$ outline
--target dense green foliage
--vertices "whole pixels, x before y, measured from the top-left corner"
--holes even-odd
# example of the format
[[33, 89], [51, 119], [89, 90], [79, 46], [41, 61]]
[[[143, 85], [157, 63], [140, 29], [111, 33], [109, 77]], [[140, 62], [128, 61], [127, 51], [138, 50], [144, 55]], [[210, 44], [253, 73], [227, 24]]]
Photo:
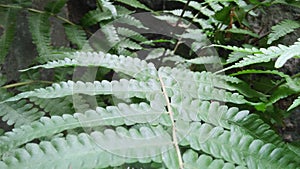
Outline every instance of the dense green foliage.
[[[82, 16], [80, 23], [75, 23], [61, 15], [68, 1], [62, 0], [49, 1], [42, 9], [36, 9], [30, 0], [1, 1], [0, 8], [0, 25], [3, 29], [0, 39], [0, 71], [12, 49], [15, 36], [18, 14], [27, 13], [28, 29], [38, 54], [31, 67], [21, 70], [19, 81], [15, 83], [8, 81], [4, 70], [0, 72], [0, 117], [12, 129], [4, 130], [0, 136], [0, 169], [47, 168], [75, 169], [92, 168], [191, 168], [233, 169], [280, 168], [295, 169], [300, 168], [300, 147], [293, 143], [286, 142], [275, 130], [291, 112], [300, 105], [300, 83], [299, 74], [289, 75], [280, 70], [291, 59], [300, 58], [300, 39], [292, 44], [282, 44], [282, 38], [300, 28], [300, 22], [296, 20], [284, 20], [273, 26], [267, 35], [263, 35], [251, 28], [248, 18], [257, 16], [255, 12], [277, 4], [299, 8], [298, 0], [281, 1], [206, 0], [202, 2], [180, 0], [166, 1], [177, 4], [167, 9], [155, 10], [137, 0], [95, 0], [95, 7]], [[64, 30], [69, 46], [54, 46], [52, 39], [53, 24], [52, 20], [58, 20]], [[293, 102], [286, 108], [279, 107], [278, 102], [286, 98], [292, 98]], [[46, 80], [42, 78], [45, 72], [52, 70], [54, 75]], [[145, 16], [149, 16], [153, 20], [154, 26], [145, 21]], [[155, 32], [147, 31], [161, 26], [166, 28]], [[95, 28], [100, 30], [102, 36], [96, 37]], [[253, 76], [261, 80], [253, 82]], [[141, 51], [147, 54], [141, 57]], [[148, 15], [137, 15], [142, 12]]]

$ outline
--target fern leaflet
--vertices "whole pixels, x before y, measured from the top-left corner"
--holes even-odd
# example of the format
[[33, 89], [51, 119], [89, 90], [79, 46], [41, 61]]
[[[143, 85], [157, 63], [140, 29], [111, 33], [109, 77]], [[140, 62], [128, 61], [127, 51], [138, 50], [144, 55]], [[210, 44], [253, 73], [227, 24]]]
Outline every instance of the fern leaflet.
[[8, 9], [0, 12], [0, 16], [2, 16], [0, 22], [1, 27], [0, 28], [3, 28], [4, 30], [4, 31], [0, 38], [0, 63], [3, 63], [4, 60], [6, 55], [8, 54], [8, 51], [13, 40], [15, 31], [15, 22], [17, 14], [18, 11], [14, 9]]
[[270, 44], [274, 41], [275, 41], [284, 36], [292, 32], [296, 29], [300, 28], [300, 23], [296, 21], [290, 20], [286, 20], [282, 21], [278, 24], [272, 27], [272, 32], [268, 35], [268, 39], [267, 43]]
[[292, 106], [291, 104], [287, 111], [289, 111], [299, 106], [300, 104], [300, 95], [298, 98], [293, 101]]

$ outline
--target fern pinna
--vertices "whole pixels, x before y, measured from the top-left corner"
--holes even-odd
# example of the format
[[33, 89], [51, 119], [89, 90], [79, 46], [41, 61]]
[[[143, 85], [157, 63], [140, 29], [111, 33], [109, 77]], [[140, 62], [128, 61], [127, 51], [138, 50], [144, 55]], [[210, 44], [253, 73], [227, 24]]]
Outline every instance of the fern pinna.
[[[0, 151], [2, 155], [1, 168], [105, 168], [121, 166], [135, 166], [139, 164], [147, 168], [213, 168], [289, 168], [294, 169], [299, 167], [300, 161], [299, 155], [295, 152], [285, 143], [257, 115], [249, 115], [249, 111], [223, 105], [219, 102], [230, 102], [236, 104], [256, 104], [249, 101], [245, 96], [238, 94], [236, 89], [229, 84], [240, 83], [238, 79], [223, 75], [217, 75], [207, 72], [195, 72], [185, 69], [162, 67], [157, 70], [152, 63], [148, 63], [137, 58], [113, 55], [104, 53], [77, 52], [67, 54], [69, 58], [50, 62], [29, 69], [46, 68], [46, 69], [70, 66], [93, 67], [105, 67], [124, 74], [132, 78], [119, 80], [86, 82], [82, 81], [69, 81], [56, 83], [51, 86], [21, 93], [2, 102], [0, 106], [10, 106], [25, 99], [42, 104], [43, 102], [56, 103], [53, 99], [63, 99], [73, 97], [74, 112], [48, 117], [44, 116], [30, 123], [20, 124], [12, 131], [6, 133], [0, 137]], [[106, 95], [118, 97], [118, 102], [107, 106], [90, 108], [86, 95], [98, 97]], [[7, 120], [15, 118], [7, 112]], [[58, 134], [69, 131], [65, 136]], [[93, 128], [92, 130], [80, 130], [80, 129]], [[42, 139], [37, 143], [33, 141], [37, 139]], [[131, 100], [139, 97], [139, 101]], [[57, 135], [52, 138], [46, 138], [53, 135]]]

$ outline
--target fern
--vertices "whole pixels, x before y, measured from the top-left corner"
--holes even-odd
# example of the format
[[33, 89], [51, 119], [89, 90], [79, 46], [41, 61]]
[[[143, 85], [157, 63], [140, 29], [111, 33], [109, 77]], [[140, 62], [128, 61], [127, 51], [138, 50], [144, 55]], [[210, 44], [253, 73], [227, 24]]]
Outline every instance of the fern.
[[277, 146], [284, 148], [286, 148], [286, 146], [282, 139], [276, 132], [271, 129], [271, 126], [270, 126], [263, 121], [263, 120], [259, 118], [259, 116], [255, 114], [252, 114], [244, 118], [237, 123], [233, 121], [231, 122], [240, 127], [234, 127], [235, 130], [237, 130], [237, 132], [241, 132], [243, 133], [245, 132], [251, 135], [255, 138], [263, 141], [266, 143], [271, 143]]
[[3, 63], [4, 60], [6, 55], [8, 54], [8, 51], [13, 40], [14, 36], [16, 23], [15, 22], [18, 10], [12, 9], [6, 9], [8, 10], [1, 11], [0, 14], [1, 15], [3, 19], [1, 19], [0, 24], [4, 30], [4, 31], [0, 38], [0, 63]]
[[148, 8], [148, 7], [141, 3], [137, 0], [116, 0], [114, 1], [120, 2], [127, 5], [131, 6], [135, 8], [138, 8], [143, 9], [147, 11], [151, 11], [152, 10]]
[[[247, 18], [245, 14], [254, 16], [252, 10], [263, 5], [271, 5], [271, 2], [246, 2], [242, 0], [195, 1], [173, 0], [186, 6], [182, 9], [172, 8], [166, 7], [161, 11], [164, 15], [154, 12], [138, 0], [96, 0], [96, 9], [87, 12], [81, 20], [83, 27], [58, 16], [67, 0], [52, 1], [41, 11], [23, 5], [23, 1], [8, 5], [0, 4], [1, 8], [20, 8], [30, 11], [28, 19], [33, 40], [41, 57], [36, 58], [47, 62], [22, 70], [21, 83], [13, 84], [2, 77], [2, 70], [0, 74], [0, 85], [6, 85], [1, 87], [0, 106], [2, 120], [14, 128], [0, 134], [0, 168], [160, 168], [211, 168], [215, 169], [234, 168], [238, 169], [273, 168], [300, 169], [298, 145], [286, 143], [274, 130], [273, 120], [279, 115], [275, 103], [279, 100], [295, 94], [299, 95], [299, 79], [296, 75], [292, 77], [277, 70], [271, 65], [276, 58], [275, 68], [281, 67], [288, 59], [299, 56], [299, 41], [290, 46], [281, 45], [262, 48], [260, 39], [251, 39], [258, 37], [247, 24]], [[163, 37], [152, 39], [152, 35], [139, 33], [147, 28], [142, 21], [130, 15], [134, 12], [116, 4], [152, 12], [155, 17], [177, 26], [184, 31], [173, 36], [171, 40]], [[51, 45], [49, 17], [63, 20], [66, 35], [72, 46], [80, 51], [63, 47], [55, 49]], [[223, 58], [217, 58], [215, 53], [207, 53], [202, 57], [193, 57], [199, 51], [214, 46], [232, 50], [227, 63], [235, 63], [216, 73], [204, 71], [202, 64], [222, 64]], [[269, 91], [265, 91], [252, 80], [249, 74], [269, 74], [278, 76], [282, 79], [274, 84], [266, 76]], [[89, 46], [85, 30], [93, 31], [92, 25], [99, 25], [104, 36], [100, 40], [101, 45], [93, 43]], [[39, 82], [43, 77], [43, 71], [52, 72], [56, 75], [50, 80], [51, 86], [40, 84], [29, 85], [28, 79]], [[232, 46], [224, 46], [242, 35], [251, 35], [243, 40], [244, 47]], [[144, 60], [159, 61], [165, 64], [175, 62], [174, 67], [155, 67], [153, 63], [148, 63]], [[145, 60], [139, 59], [140, 50], [150, 51], [150, 47], [154, 49], [148, 55]], [[218, 73], [233, 68], [244, 69], [228, 75]], [[262, 71], [253, 66], [250, 70], [242, 67], [258, 63]], [[298, 97], [288, 110], [292, 109], [299, 105]], [[270, 124], [266, 123], [261, 117], [266, 117], [272, 114], [271, 120], [267, 119]], [[230, 38], [223, 39], [226, 32], [233, 33]], [[210, 40], [220, 44], [208, 46]], [[257, 46], [246, 45], [257, 40]], [[222, 56], [228, 54], [220, 50]], [[6, 49], [10, 42], [6, 40]], [[186, 43], [189, 49], [180, 43]], [[14, 16], [9, 14], [9, 21]], [[98, 52], [87, 52], [94, 49]], [[200, 24], [195, 27], [191, 24]]]
[[[113, 19], [113, 15], [112, 15], [111, 11], [106, 11], [108, 10], [101, 12], [100, 8], [95, 10], [92, 10], [90, 11], [82, 17], [81, 21], [84, 26], [90, 26], [100, 22], [109, 20]], [[115, 6], [115, 7], [117, 11], [118, 16], [125, 16], [131, 14], [132, 12], [125, 8], [120, 6]]]
[[196, 165], [197, 166], [201, 166], [204, 168], [210, 168], [219, 169], [223, 168], [238, 169], [246, 169], [246, 167], [242, 166], [235, 166], [234, 164], [226, 162], [222, 160], [218, 159], [214, 159], [204, 154], [199, 155], [198, 153], [192, 150], [187, 150], [183, 155], [183, 159], [185, 163], [186, 168], [189, 168], [194, 169]]
[[49, 19], [50, 15], [46, 14], [39, 14], [31, 12], [29, 15], [29, 24], [30, 32], [31, 32], [34, 44], [37, 46], [38, 54], [39, 52], [40, 56], [44, 56], [51, 53], [52, 47], [51, 48], [50, 30], [50, 26]]
[[64, 25], [65, 31], [68, 38], [73, 44], [77, 45], [78, 49], [82, 49], [84, 45], [86, 45], [88, 43], [86, 37], [86, 33], [79, 27], [72, 25]]
[[299, 57], [300, 55], [300, 48], [299, 50], [300, 44], [300, 39], [298, 39], [298, 41], [293, 44], [295, 45], [291, 45], [288, 49], [289, 50], [284, 51], [279, 57], [276, 61], [275, 63], [275, 67], [278, 68], [282, 67], [287, 61], [287, 60], [297, 56]]
[[32, 104], [28, 103], [27, 104], [25, 100], [23, 100], [13, 104], [3, 104], [5, 103], [0, 104], [1, 111], [0, 115], [2, 116], [2, 120], [7, 122], [8, 125], [13, 125], [16, 127], [18, 127], [22, 125], [30, 123], [38, 119], [44, 115], [46, 114], [42, 111], [41, 111]]
[[59, 13], [64, 6], [66, 4], [67, 0], [60, 0], [56, 1], [51, 1], [45, 6], [45, 10], [48, 12], [55, 14]]
[[275, 41], [284, 36], [294, 31], [295, 29], [300, 28], [300, 23], [296, 21], [290, 20], [285, 20], [272, 27], [272, 32], [268, 35], [268, 39], [267, 43], [270, 44], [274, 41]]
[[114, 17], [116, 17], [118, 15], [117, 12], [116, 8], [112, 3], [107, 0], [98, 0], [98, 6], [100, 4], [101, 5], [105, 8], [109, 10], [113, 16]]
[[[107, 129], [105, 133], [95, 132], [90, 135], [85, 134], [81, 134], [77, 136], [71, 135], [67, 136], [66, 139], [60, 138], [55, 139], [50, 142], [45, 141], [40, 143], [39, 145], [33, 143], [26, 145], [26, 149], [18, 149], [13, 152], [11, 157], [4, 158], [4, 162], [0, 163], [1, 168], [26, 168], [30, 167], [39, 168], [46, 168], [50, 166], [57, 168], [99, 168], [104, 168], [110, 166], [118, 166], [127, 163], [139, 162], [143, 163], [153, 161], [158, 162], [162, 162], [163, 160], [161, 156], [154, 156], [161, 153], [169, 153], [167, 151], [172, 144], [170, 137], [161, 128], [157, 127], [154, 133], [153, 129], [143, 127], [139, 131], [135, 130], [130, 132], [123, 128], [118, 128], [117, 132]], [[134, 148], [134, 142], [129, 142], [133, 139], [124, 138], [124, 134], [133, 137], [147, 138], [151, 137], [161, 140], [160, 145], [155, 141], [150, 144], [143, 144], [138, 148]], [[124, 157], [112, 154], [99, 146], [101, 144], [105, 146], [113, 143], [110, 140], [105, 140], [106, 137], [114, 138], [115, 151], [120, 151], [124, 150], [128, 152], [130, 157]], [[122, 146], [121, 142], [125, 142], [133, 147], [128, 149]], [[145, 153], [150, 154], [142, 158], [135, 158], [141, 153]], [[35, 163], [37, 156], [39, 159], [40, 163]], [[135, 140], [142, 144], [142, 141]], [[56, 164], [52, 164], [54, 160]], [[135, 137], [134, 134], [138, 134]], [[72, 155], [70, 156], [64, 156], [66, 155]]]
[[[234, 68], [242, 67], [258, 63], [268, 62], [272, 59], [278, 58], [275, 63], [275, 67], [278, 68], [282, 67], [285, 62], [289, 59], [300, 55], [299, 48], [299, 39], [298, 41], [294, 43], [294, 45], [289, 46], [279, 45], [276, 47], [272, 46], [266, 49], [262, 48], [258, 51], [254, 48], [253, 54], [243, 58], [244, 59], [240, 61], [231, 66], [228, 67], [220, 71], [218, 71], [218, 73], [224, 71]], [[218, 45], [213, 45], [215, 46], [224, 47], [224, 48], [240, 52], [247, 52], [251, 49], [245, 48], [243, 49], [235, 47], [226, 46], [226, 47]]]
[[[95, 66], [95, 67], [99, 66], [108, 68], [113, 69], [118, 72], [121, 72], [128, 75], [141, 80], [144, 79], [144, 80], [148, 79], [152, 77], [156, 77], [157, 73], [156, 69], [152, 63], [148, 63], [137, 58], [126, 57], [121, 55], [119, 58], [117, 55], [106, 54], [102, 52], [97, 53], [83, 52], [77, 52], [72, 55], [73, 54], [66, 54], [69, 56], [63, 60], [53, 61], [43, 65], [37, 66], [30, 68], [31, 69], [44, 68], [48, 68], [46, 69], [52, 68], [70, 66]], [[26, 69], [22, 71], [26, 71], [30, 69]], [[130, 67], [130, 69], [127, 68]]]
[[195, 64], [207, 64], [220, 63], [220, 58], [217, 56], [201, 56], [203, 57], [194, 58], [196, 59], [187, 60], [187, 62]]
[[[243, 166], [245, 165], [250, 168], [254, 168], [283, 167], [289, 168], [298, 167], [299, 160], [295, 158], [293, 153], [283, 154], [284, 149], [278, 148], [271, 144], [265, 144], [259, 140], [254, 140], [252, 137], [244, 136], [237, 132], [223, 130], [222, 128], [216, 127], [206, 124], [201, 124], [196, 122], [191, 124], [190, 134], [185, 137], [186, 141], [191, 143], [191, 147], [196, 150], [201, 150], [207, 153], [213, 154], [216, 157], [222, 157], [228, 161]], [[220, 143], [227, 143], [221, 145]]]
[[143, 35], [139, 34], [139, 33], [127, 28], [123, 27], [118, 27], [117, 30], [118, 34], [124, 37], [130, 38], [137, 41], [142, 42], [148, 41], [147, 40]]
[[93, 83], [89, 82], [86, 83], [79, 81], [75, 83], [72, 81], [58, 83], [54, 83], [51, 87], [37, 89], [34, 91], [24, 92], [17, 95], [7, 100], [8, 101], [16, 101], [21, 99], [34, 97], [43, 98], [56, 98], [68, 96], [75, 94], [97, 95], [102, 94], [106, 95], [115, 94], [122, 94], [129, 95], [126, 97], [132, 97], [134, 96], [142, 98], [150, 97], [153, 94], [157, 93], [159, 90], [159, 86], [156, 81], [150, 80], [147, 82], [141, 82], [131, 79], [130, 81], [123, 79], [120, 81], [114, 81], [110, 82], [106, 81], [98, 82], [100, 81], [94, 81]]
[[296, 98], [298, 99], [295, 99], [293, 103], [292, 102], [292, 106], [291, 104], [287, 111], [289, 111], [295, 108], [300, 105], [300, 97]]

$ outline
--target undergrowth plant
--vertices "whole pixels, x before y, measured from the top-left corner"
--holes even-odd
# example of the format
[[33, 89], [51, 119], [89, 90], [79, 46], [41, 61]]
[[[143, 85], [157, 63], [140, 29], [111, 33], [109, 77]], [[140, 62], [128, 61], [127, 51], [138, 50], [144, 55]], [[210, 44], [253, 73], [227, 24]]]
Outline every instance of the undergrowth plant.
[[[3, 64], [13, 46], [17, 15], [23, 12], [28, 14], [29, 29], [38, 54], [31, 67], [21, 70], [20, 82], [12, 83], [6, 80], [5, 71], [1, 70], [0, 79], [1, 90], [0, 115], [4, 123], [13, 129], [5, 129], [0, 136], [0, 169], [37, 168], [88, 168], [176, 168], [251, 169], [262, 168], [295, 169], [300, 168], [300, 150], [298, 144], [286, 142], [276, 131], [276, 125], [281, 124], [283, 117], [287, 117], [300, 103], [299, 74], [291, 75], [286, 74], [278, 69], [285, 65], [289, 59], [297, 59], [300, 55], [300, 39], [292, 45], [280, 44], [280, 39], [299, 28], [299, 22], [295, 20], [284, 20], [271, 28], [271, 32], [263, 37], [252, 29], [247, 20], [248, 15], [255, 16], [255, 9], [280, 4], [298, 7], [297, 1], [245, 1], [241, 0], [215, 1], [207, 0], [202, 2], [175, 0], [169, 3], [175, 3], [182, 8], [154, 11], [138, 0], [95, 0], [95, 9], [87, 12], [81, 19], [80, 23], [75, 23], [60, 15], [68, 0], [51, 1], [41, 9], [35, 9], [30, 1], [23, 1], [5, 1], [0, 4], [0, 13], [4, 19], [0, 20], [0, 25], [3, 30], [0, 41], [0, 63]], [[134, 16], [135, 10], [142, 11], [151, 15], [153, 20], [170, 26], [170, 34], [163, 33], [154, 37], [143, 19]], [[49, 19], [59, 20], [65, 31], [70, 46], [58, 47], [53, 45], [51, 37], [51, 23]], [[294, 97], [293, 103], [286, 109], [281, 109], [275, 104], [288, 97]], [[269, 83], [268, 86], [260, 86], [250, 80], [253, 75], [269, 75], [263, 77], [263, 83]], [[51, 71], [56, 75], [48, 80], [41, 80], [44, 71]], [[239, 40], [244, 36], [243, 45], [232, 45], [234, 41]], [[261, 41], [264, 37], [266, 42], [263, 47], [251, 42]], [[92, 31], [92, 26], [100, 29], [100, 35]], [[146, 51], [144, 58], [139, 57], [141, 51]]]

